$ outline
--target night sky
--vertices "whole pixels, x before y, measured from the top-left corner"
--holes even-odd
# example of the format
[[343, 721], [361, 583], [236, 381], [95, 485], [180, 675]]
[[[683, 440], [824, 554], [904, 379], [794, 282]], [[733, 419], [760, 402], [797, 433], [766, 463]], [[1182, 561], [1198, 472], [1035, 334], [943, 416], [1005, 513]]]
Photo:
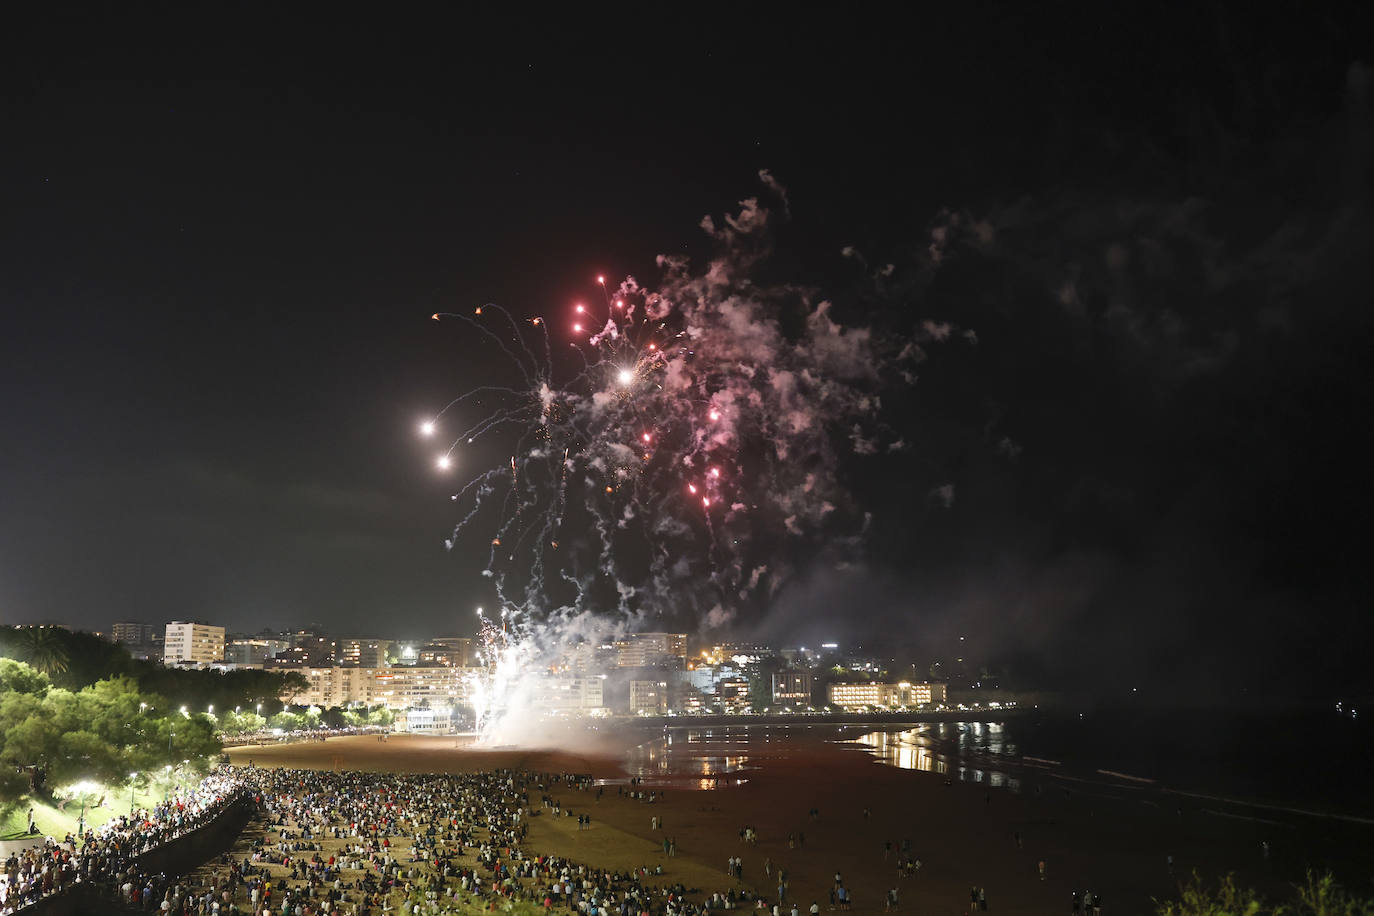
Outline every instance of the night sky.
[[823, 290], [842, 321], [915, 338], [927, 320], [975, 332], [930, 350], [913, 387], [884, 396], [884, 420], [911, 448], [841, 463], [842, 483], [874, 517], [860, 563], [807, 566], [764, 607], [736, 621], [736, 635], [796, 645], [826, 638], [941, 652], [960, 636], [1023, 682], [1108, 694], [1138, 686], [1170, 698], [1368, 695], [1372, 439], [1374, 67], [1360, 5], [1292, 9], [1293, 18], [1258, 18], [1249, 4], [1206, 5], [1177, 18], [1150, 4], [1104, 21], [1104, 7], [1010, 4], [887, 22], [880, 13], [752, 19], [712, 12], [534, 23], [408, 19], [222, 21], [194, 13], [18, 23], [8, 39], [0, 166], [0, 618], [103, 629], [116, 620], [204, 619], [244, 631], [320, 622], [334, 633], [405, 637], [473, 631], [472, 607], [492, 600], [480, 550], [443, 549], [455, 512], [416, 422], [501, 367], [489, 351], [429, 314], [498, 301], [519, 315], [554, 314], [595, 291], [594, 276], [654, 278], [658, 253], [706, 254], [700, 222], [763, 194], [762, 168], [787, 187], [790, 215], [778, 228], [771, 275]]

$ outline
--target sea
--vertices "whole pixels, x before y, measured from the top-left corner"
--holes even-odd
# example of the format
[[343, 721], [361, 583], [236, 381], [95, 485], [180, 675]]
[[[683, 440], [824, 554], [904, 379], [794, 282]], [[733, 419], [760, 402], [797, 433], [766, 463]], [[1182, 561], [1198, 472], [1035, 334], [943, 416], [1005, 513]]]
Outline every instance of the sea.
[[1179, 806], [1222, 806], [1263, 819], [1267, 816], [1321, 816], [1374, 825], [1374, 731], [1368, 722], [1333, 713], [1274, 711], [1156, 711], [1133, 709], [1079, 713], [1022, 710], [1009, 715], [933, 721], [902, 721], [716, 725], [670, 724], [630, 750], [626, 769], [649, 785], [688, 785], [705, 790], [746, 783], [766, 746], [804, 747], [809, 742], [839, 743], [870, 753], [882, 763], [1007, 792], [1072, 792], [1107, 795], [1144, 793]]

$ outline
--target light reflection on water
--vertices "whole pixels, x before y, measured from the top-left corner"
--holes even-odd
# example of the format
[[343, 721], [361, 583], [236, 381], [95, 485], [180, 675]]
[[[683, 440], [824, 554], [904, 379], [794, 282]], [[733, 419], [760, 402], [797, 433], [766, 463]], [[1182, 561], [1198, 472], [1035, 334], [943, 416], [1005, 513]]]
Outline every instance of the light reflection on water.
[[771, 725], [673, 728], [632, 748], [625, 757], [626, 778], [598, 780], [601, 785], [627, 784], [632, 776], [647, 788], [716, 789], [742, 785], [749, 780], [744, 774], [778, 755], [806, 754], [808, 741], [819, 745], [830, 742], [862, 747], [883, 763], [900, 768], [932, 773], [956, 780], [1020, 792], [1022, 782], [1016, 773], [1020, 752], [1016, 744], [1007, 739], [1001, 723], [966, 722], [913, 723], [884, 730], [872, 730], [872, 726], [824, 726], [793, 728]]
[[[731, 727], [673, 730], [634, 747], [627, 754], [625, 764], [628, 776], [638, 778], [643, 786], [664, 788], [671, 787], [708, 790], [746, 784], [748, 779], [737, 774], [750, 769], [748, 750], [752, 742], [771, 742], [773, 736]], [[599, 784], [627, 783], [628, 779], [615, 780], [598, 780]]]
[[933, 773], [961, 781], [1020, 791], [1021, 781], [1006, 769], [1017, 762], [1019, 751], [1015, 744], [1004, 739], [1002, 723], [964, 722], [956, 723], [942, 722], [925, 724], [899, 731], [872, 731], [847, 739], [867, 749], [882, 763], [899, 768]]

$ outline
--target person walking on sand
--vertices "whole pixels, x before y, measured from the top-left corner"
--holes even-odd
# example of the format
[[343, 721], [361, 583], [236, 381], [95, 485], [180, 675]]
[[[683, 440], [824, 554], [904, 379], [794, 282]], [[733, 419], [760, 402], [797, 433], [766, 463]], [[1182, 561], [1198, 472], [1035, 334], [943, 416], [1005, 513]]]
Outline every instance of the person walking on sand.
[[1039, 881], [1046, 881], [1046, 864], [1044, 860], [1039, 860], [1038, 865]]
[[987, 911], [988, 907], [987, 901], [987, 897], [985, 888], [980, 887], [978, 893], [978, 908], [982, 911]]

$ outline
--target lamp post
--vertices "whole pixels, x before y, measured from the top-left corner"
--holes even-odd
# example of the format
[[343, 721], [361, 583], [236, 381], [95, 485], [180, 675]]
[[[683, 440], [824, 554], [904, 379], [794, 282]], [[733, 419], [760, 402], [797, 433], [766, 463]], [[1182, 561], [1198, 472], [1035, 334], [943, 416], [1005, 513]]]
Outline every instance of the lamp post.
[[132, 819], [135, 803], [135, 795], [136, 785], [135, 780], [137, 776], [137, 772], [130, 772], [131, 788], [130, 817]]
[[169, 744], [168, 746], [169, 754], [172, 750], [172, 746], [174, 738], [176, 733], [172, 730], [169, 734]]

